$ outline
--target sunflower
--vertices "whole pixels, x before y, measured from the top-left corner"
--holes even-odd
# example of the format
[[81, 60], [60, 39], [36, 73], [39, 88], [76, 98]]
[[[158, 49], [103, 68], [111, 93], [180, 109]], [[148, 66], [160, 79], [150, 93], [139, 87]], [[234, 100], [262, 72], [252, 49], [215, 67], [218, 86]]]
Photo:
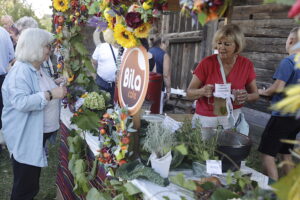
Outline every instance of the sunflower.
[[135, 29], [134, 31], [134, 35], [139, 38], [147, 38], [149, 34], [150, 28], [151, 30], [151, 25], [149, 23], [145, 23]]
[[69, 5], [69, 1], [67, 0], [53, 0], [53, 7], [56, 8], [54, 9], [58, 11], [65, 12], [67, 9], [68, 11]]
[[131, 48], [137, 46], [137, 41], [132, 32], [128, 31], [125, 26], [124, 26], [121, 24], [117, 24], [114, 29], [114, 37], [117, 42], [117, 43], [126, 48]]

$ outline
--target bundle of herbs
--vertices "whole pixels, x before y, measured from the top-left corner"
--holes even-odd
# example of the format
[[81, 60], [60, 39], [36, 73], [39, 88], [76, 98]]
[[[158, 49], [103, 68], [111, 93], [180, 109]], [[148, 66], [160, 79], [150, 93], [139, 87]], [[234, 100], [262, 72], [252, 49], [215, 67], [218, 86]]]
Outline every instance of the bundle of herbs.
[[202, 139], [202, 135], [201, 126], [197, 124], [194, 129], [192, 126], [191, 122], [186, 120], [180, 130], [177, 131], [177, 141], [186, 145], [188, 149], [188, 152], [187, 159], [192, 162], [196, 162], [205, 163], [206, 160], [213, 160], [217, 159], [216, 153], [217, 139], [217, 133], [215, 136], [208, 138], [210, 139], [204, 140]]

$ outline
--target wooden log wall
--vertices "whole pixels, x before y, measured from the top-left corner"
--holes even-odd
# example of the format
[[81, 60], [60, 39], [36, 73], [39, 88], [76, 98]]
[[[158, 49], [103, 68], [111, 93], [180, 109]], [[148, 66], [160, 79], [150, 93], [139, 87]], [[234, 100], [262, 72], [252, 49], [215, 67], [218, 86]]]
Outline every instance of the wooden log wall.
[[[254, 64], [257, 77], [257, 84], [259, 88], [266, 87], [273, 83], [272, 77], [281, 59], [288, 55], [287, 54], [285, 48], [285, 43], [289, 33], [292, 28], [298, 26], [293, 19], [288, 19], [287, 14], [290, 7], [276, 4], [270, 4], [264, 5], [261, 0], [253, 2], [252, 0], [250, 5], [244, 5], [234, 6], [232, 18], [232, 23], [238, 24], [244, 30], [247, 45], [242, 54], [244, 56], [250, 59]], [[261, 98], [260, 100], [255, 103], [248, 104], [247, 107], [260, 111], [270, 113], [269, 106], [269, 100]], [[221, 23], [218, 25], [222, 25], [222, 21]]]

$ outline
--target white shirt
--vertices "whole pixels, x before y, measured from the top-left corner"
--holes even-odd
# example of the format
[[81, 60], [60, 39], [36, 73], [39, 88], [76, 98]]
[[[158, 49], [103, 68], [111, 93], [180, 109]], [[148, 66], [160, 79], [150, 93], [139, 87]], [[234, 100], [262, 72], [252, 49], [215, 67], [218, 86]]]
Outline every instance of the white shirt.
[[9, 63], [14, 57], [14, 53], [13, 44], [10, 38], [9, 34], [4, 28], [0, 27], [0, 75], [6, 74], [7, 68]]
[[[48, 102], [48, 103], [44, 109], [44, 124], [43, 129], [44, 133], [48, 133], [53, 132], [59, 129], [59, 100], [57, 99], [52, 99], [52, 100]], [[39, 81], [39, 83], [41, 91], [45, 91], [50, 90], [57, 87], [57, 86], [53, 80], [41, 69], [37, 72], [40, 74]]]
[[[112, 52], [108, 43], [101, 43], [101, 44], [97, 46], [92, 56], [92, 57], [95, 61], [96, 59], [98, 64], [97, 69], [97, 73], [100, 77], [106, 81], [110, 82], [114, 82], [115, 80], [116, 65], [115, 62]], [[116, 59], [117, 59], [118, 53], [118, 48], [116, 48], [112, 45], [111, 45]]]

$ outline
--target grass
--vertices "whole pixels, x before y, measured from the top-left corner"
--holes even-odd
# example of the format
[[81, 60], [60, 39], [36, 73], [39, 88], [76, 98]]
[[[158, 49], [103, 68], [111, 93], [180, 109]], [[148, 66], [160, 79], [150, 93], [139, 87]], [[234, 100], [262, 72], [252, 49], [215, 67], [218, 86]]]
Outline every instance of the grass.
[[[40, 180], [40, 189], [38, 195], [34, 198], [37, 200], [51, 200], [55, 199], [56, 195], [56, 184], [55, 186], [57, 168], [58, 160], [58, 148], [59, 144], [57, 141], [56, 145], [52, 146], [49, 147], [49, 152], [48, 167], [42, 168]], [[10, 162], [9, 154], [7, 150], [3, 150], [0, 154], [0, 200], [9, 200], [10, 198], [11, 191], [13, 182], [13, 177], [11, 161]]]

